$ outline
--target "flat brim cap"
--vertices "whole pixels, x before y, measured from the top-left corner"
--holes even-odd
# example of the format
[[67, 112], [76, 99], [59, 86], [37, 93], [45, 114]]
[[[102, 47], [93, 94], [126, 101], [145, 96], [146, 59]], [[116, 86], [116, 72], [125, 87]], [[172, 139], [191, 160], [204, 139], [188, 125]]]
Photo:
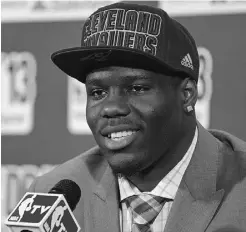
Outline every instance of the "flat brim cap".
[[81, 46], [71, 48], [63, 49], [53, 53], [51, 57], [52, 61], [64, 72], [68, 75], [84, 83], [86, 79], [86, 75], [95, 69], [107, 66], [120, 66], [138, 68], [144, 69], [156, 72], [188, 76], [197, 81], [199, 70], [199, 60], [196, 46], [194, 40], [185, 28], [180, 24], [168, 16], [166, 12], [160, 9], [143, 5], [120, 3], [116, 3], [99, 9], [95, 12], [85, 21], [82, 31]]

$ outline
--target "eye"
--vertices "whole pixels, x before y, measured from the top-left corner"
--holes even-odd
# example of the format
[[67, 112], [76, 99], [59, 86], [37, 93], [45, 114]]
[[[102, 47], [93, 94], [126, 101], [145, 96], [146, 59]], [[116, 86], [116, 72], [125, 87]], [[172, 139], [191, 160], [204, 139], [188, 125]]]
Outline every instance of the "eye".
[[143, 93], [149, 90], [150, 88], [146, 86], [140, 85], [135, 85], [131, 87], [130, 90], [132, 92], [139, 94]]
[[89, 94], [89, 95], [95, 99], [100, 99], [106, 96], [106, 91], [105, 91], [102, 89], [92, 89]]

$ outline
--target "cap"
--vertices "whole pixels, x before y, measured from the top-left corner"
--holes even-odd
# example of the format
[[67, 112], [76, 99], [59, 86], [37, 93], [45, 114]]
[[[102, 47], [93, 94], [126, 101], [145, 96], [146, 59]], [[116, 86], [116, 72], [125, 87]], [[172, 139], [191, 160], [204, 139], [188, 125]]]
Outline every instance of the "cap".
[[164, 10], [144, 5], [125, 3], [120, 2], [100, 8], [89, 17], [85, 22], [82, 29], [81, 46], [77, 47], [60, 50], [52, 54], [51, 59], [58, 67], [68, 75], [85, 84], [86, 74], [96, 68], [115, 65], [121, 66], [141, 68], [157, 72], [170, 73], [188, 76], [197, 81], [199, 73], [199, 59], [196, 45], [194, 40], [186, 28], [178, 22], [170, 17]]

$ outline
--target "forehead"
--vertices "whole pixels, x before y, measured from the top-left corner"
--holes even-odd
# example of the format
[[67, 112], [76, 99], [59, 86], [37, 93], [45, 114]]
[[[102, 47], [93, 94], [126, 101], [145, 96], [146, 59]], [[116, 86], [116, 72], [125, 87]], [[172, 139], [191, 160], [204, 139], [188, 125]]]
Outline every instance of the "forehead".
[[107, 82], [111, 80], [124, 81], [132, 81], [141, 79], [142, 80], [147, 80], [154, 81], [159, 74], [149, 71], [143, 69], [139, 69], [126, 67], [115, 66], [112, 66], [108, 67], [97, 69], [93, 71], [86, 76], [86, 82], [85, 82], [87, 85], [92, 83], [99, 82]]

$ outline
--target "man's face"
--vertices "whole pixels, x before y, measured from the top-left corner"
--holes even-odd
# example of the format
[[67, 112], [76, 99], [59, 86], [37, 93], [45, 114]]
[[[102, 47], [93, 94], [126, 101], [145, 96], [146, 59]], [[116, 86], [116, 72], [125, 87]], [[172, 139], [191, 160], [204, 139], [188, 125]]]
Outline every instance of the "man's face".
[[121, 67], [109, 67], [96, 70], [87, 75], [86, 83], [87, 97], [87, 104], [86, 113], [87, 121], [96, 141], [113, 170], [117, 173], [122, 173], [126, 175], [131, 175], [150, 167], [163, 157], [168, 155], [175, 145], [181, 134], [183, 116], [182, 103], [180, 99], [180, 89], [171, 85], [171, 77], [145, 70]]

